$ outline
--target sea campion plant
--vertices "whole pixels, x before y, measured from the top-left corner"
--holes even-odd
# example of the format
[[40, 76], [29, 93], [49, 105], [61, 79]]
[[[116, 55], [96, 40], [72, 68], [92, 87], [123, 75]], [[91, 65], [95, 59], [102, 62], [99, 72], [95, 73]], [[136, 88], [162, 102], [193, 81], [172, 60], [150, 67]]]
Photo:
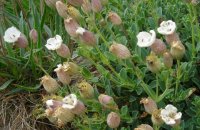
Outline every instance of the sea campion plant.
[[[50, 124], [59, 129], [101, 130], [108, 129], [134, 130], [196, 129], [200, 129], [199, 100], [199, 90], [200, 86], [199, 73], [200, 29], [197, 12], [200, 11], [198, 4], [193, 5], [194, 1], [190, 2], [174, 0], [170, 1], [140, 0], [131, 1], [105, 0], [47, 0], [38, 2], [32, 0], [28, 1], [17, 1], [16, 13], [20, 23], [15, 21], [5, 25], [3, 31], [0, 65], [0, 75], [5, 83], [0, 87], [0, 91], [11, 91], [8, 95], [19, 93], [34, 92], [40, 95], [39, 100], [31, 112], [35, 120], [40, 120], [47, 119], [46, 124]], [[11, 2], [5, 2], [5, 6], [8, 7]], [[7, 18], [11, 20], [15, 18], [14, 16]], [[28, 4], [28, 7], [22, 7]], [[23, 10], [30, 10], [26, 12]]]

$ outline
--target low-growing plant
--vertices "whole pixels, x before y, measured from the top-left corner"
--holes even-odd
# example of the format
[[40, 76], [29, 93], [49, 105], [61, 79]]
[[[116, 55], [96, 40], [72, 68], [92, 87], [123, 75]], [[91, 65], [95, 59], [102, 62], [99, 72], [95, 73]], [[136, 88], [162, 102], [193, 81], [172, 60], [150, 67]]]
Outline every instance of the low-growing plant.
[[[162, 0], [121, 0], [52, 0], [30, 1], [12, 0], [8, 1], [0, 0], [0, 67], [0, 90], [3, 99], [13, 95], [24, 94], [34, 94], [38, 96], [31, 96], [31, 101], [35, 99], [32, 109], [28, 106], [26, 111], [30, 111], [31, 120], [42, 120], [49, 119], [45, 123], [53, 128], [60, 129], [102, 130], [106, 129], [135, 130], [160, 130], [170, 129], [179, 130], [183, 129], [196, 130], [200, 129], [200, 100], [199, 96], [200, 82], [199, 78], [200, 42], [200, 14], [198, 13], [200, 10], [198, 1]], [[7, 128], [9, 123], [4, 121], [1, 127], [1, 120], [7, 120], [5, 116], [0, 117], [0, 127]], [[37, 126], [32, 126], [33, 129], [44, 129]]]

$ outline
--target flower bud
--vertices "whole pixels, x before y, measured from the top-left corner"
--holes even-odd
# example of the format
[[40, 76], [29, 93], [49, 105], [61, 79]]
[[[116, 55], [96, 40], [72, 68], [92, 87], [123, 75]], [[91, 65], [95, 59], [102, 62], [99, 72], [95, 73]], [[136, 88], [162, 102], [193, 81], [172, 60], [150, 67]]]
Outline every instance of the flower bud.
[[117, 105], [112, 97], [104, 94], [100, 94], [98, 98], [98, 99], [102, 106], [108, 109], [118, 110], [118, 106]]
[[50, 99], [51, 100], [47, 100], [46, 103], [47, 108], [52, 109], [50, 110], [54, 110], [58, 107], [62, 106], [64, 104], [60, 101], [58, 101]]
[[83, 0], [82, 8], [83, 12], [87, 14], [88, 13], [90, 13], [92, 9], [91, 4], [89, 0]]
[[67, 45], [63, 44], [61, 44], [60, 48], [56, 49], [57, 54], [62, 57], [65, 58], [67, 58], [71, 56], [70, 50], [69, 49]]
[[96, 13], [100, 12], [102, 9], [102, 5], [100, 0], [91, 0], [92, 10]]
[[181, 41], [175, 41], [177, 42], [173, 42], [171, 46], [170, 52], [173, 58], [178, 60], [182, 59], [185, 53], [185, 48], [183, 44], [182, 45]]
[[165, 35], [166, 41], [170, 46], [173, 42], [180, 41], [179, 36], [175, 31], [174, 33], [167, 35]]
[[55, 116], [58, 120], [57, 119], [57, 123], [59, 126], [63, 126], [67, 123], [70, 122], [74, 119], [74, 115], [73, 112], [72, 114], [70, 110], [62, 107], [58, 107], [55, 111], [54, 114], [54, 118]]
[[32, 29], [29, 34], [30, 39], [34, 42], [32, 43], [37, 43], [38, 39], [38, 34], [36, 30], [34, 29]]
[[59, 0], [45, 0], [46, 5], [50, 7], [51, 8], [55, 8], [56, 4], [57, 1], [61, 1]]
[[133, 130], [153, 130], [153, 129], [150, 125], [146, 124], [142, 124], [140, 125], [136, 128]]
[[68, 4], [67, 7], [67, 11], [70, 16], [77, 21], [79, 21], [81, 18], [82, 17], [79, 11], [79, 10], [72, 6]]
[[28, 45], [28, 41], [25, 35], [21, 33], [20, 37], [17, 39], [17, 42], [15, 42], [15, 45], [20, 48], [26, 48]]
[[56, 72], [56, 73], [59, 80], [60, 81], [64, 84], [67, 85], [71, 82], [71, 78], [70, 77], [64, 70], [63, 66], [62, 66], [60, 63], [54, 71]]
[[110, 128], [115, 128], [119, 127], [120, 123], [120, 117], [117, 113], [113, 112], [112, 112], [108, 114], [107, 119], [107, 123]]
[[83, 4], [83, 0], [68, 0], [69, 4], [73, 5], [74, 6], [81, 6]]
[[66, 18], [64, 22], [65, 26], [65, 29], [70, 36], [73, 37], [77, 37], [76, 30], [79, 29], [77, 28], [81, 26], [75, 21], [75, 20], [71, 18], [67, 18], [67, 20]]
[[170, 68], [172, 67], [173, 63], [173, 59], [172, 55], [168, 52], [164, 52], [163, 55], [163, 62], [165, 66], [165, 67]]
[[84, 44], [90, 46], [95, 46], [97, 44], [97, 40], [95, 35], [91, 32], [81, 27], [78, 27], [77, 31], [76, 29], [76, 33], [79, 37], [79, 40]]
[[161, 117], [161, 110], [155, 110], [152, 114], [151, 119], [153, 124], [155, 125], [159, 125], [159, 126], [163, 124], [163, 121]]
[[148, 55], [146, 59], [147, 65], [147, 67], [151, 72], [156, 73], [160, 71], [162, 66], [161, 67], [161, 63], [157, 56], [153, 53], [152, 52], [149, 56]]
[[94, 89], [88, 82], [84, 81], [82, 81], [82, 82], [78, 84], [79, 91], [81, 96], [84, 98], [89, 98], [87, 99], [91, 98], [90, 99], [94, 97]]
[[66, 18], [68, 17], [67, 9], [67, 5], [60, 1], [57, 1], [56, 4], [56, 8], [58, 13], [61, 17]]
[[115, 55], [117, 57], [121, 59], [126, 59], [131, 57], [131, 54], [129, 50], [125, 45], [114, 42], [112, 42], [114, 43], [110, 46], [109, 51]]
[[112, 23], [112, 24], [116, 25], [120, 25], [122, 22], [121, 18], [120, 17], [117, 13], [113, 12], [109, 12], [108, 17], [108, 18]]
[[49, 121], [55, 124], [57, 123], [57, 118], [53, 116], [54, 112], [53, 110], [48, 108], [48, 109], [45, 110], [45, 114]]
[[71, 76], [78, 74], [79, 74], [79, 66], [76, 64], [72, 62], [64, 62], [63, 65], [64, 71], [68, 73], [66, 74], [69, 74]]
[[159, 55], [163, 54], [166, 50], [166, 46], [162, 40], [158, 39], [156, 39], [154, 43], [150, 46], [151, 50], [157, 55]]
[[150, 98], [141, 98], [143, 99], [139, 102], [144, 105], [145, 110], [147, 113], [152, 114], [156, 109], [157, 111], [157, 105], [155, 101]]
[[77, 114], [75, 115], [79, 115], [85, 112], [86, 110], [85, 106], [82, 102], [78, 100], [75, 94], [71, 94], [67, 96], [63, 99], [63, 101], [64, 103], [62, 107], [65, 108], [70, 109], [72, 113]]
[[59, 88], [60, 87], [56, 80], [51, 77], [51, 76], [46, 75], [41, 78], [41, 83], [46, 91], [49, 93], [55, 93]]

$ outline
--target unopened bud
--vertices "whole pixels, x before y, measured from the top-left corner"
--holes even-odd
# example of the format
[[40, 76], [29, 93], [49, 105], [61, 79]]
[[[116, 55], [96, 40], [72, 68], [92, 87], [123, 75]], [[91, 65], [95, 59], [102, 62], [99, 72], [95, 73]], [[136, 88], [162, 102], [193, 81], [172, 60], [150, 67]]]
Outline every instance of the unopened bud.
[[56, 4], [57, 1], [61, 1], [59, 0], [45, 0], [46, 5], [50, 7], [51, 8], [55, 8]]
[[79, 27], [76, 31], [76, 33], [79, 37], [80, 41], [84, 44], [90, 46], [95, 46], [97, 43], [97, 39], [94, 33], [91, 32], [81, 27]]
[[143, 99], [139, 102], [143, 104], [146, 112], [150, 114], [154, 113], [152, 112], [156, 110], [157, 110], [157, 105], [155, 101], [150, 98], [141, 98]]
[[110, 96], [104, 94], [100, 94], [98, 98], [98, 99], [102, 106], [108, 109], [117, 110], [118, 108], [118, 107], [113, 98]]
[[117, 57], [121, 59], [126, 59], [131, 57], [131, 54], [129, 50], [125, 45], [114, 42], [111, 46], [110, 45], [109, 51], [112, 53]]
[[158, 39], [156, 39], [154, 43], [150, 46], [151, 50], [157, 55], [160, 55], [164, 53], [166, 49], [166, 46], [162, 40]]
[[48, 118], [50, 122], [56, 124], [57, 122], [57, 118], [53, 116], [54, 112], [52, 109], [47, 108], [45, 111], [45, 114], [47, 118]]
[[164, 52], [163, 55], [163, 62], [165, 66], [165, 67], [170, 68], [172, 67], [173, 63], [173, 59], [172, 55], [168, 52]]
[[173, 42], [171, 46], [170, 52], [173, 58], [178, 60], [182, 59], [185, 53], [185, 48], [183, 44], [182, 45], [181, 41], [175, 41], [177, 42]]
[[68, 4], [67, 7], [67, 11], [69, 15], [77, 21], [79, 21], [81, 18], [82, 17], [79, 11], [79, 10], [72, 6]]
[[58, 107], [55, 111], [54, 114], [54, 118], [55, 116], [58, 120], [57, 119], [57, 123], [59, 126], [63, 126], [67, 123], [70, 122], [74, 119], [74, 115], [73, 112], [72, 114], [70, 110], [62, 107]]
[[69, 0], [66, 2], [70, 2], [68, 3], [74, 6], [81, 6], [83, 4], [83, 0]]
[[108, 114], [107, 119], [107, 123], [110, 128], [118, 128], [120, 124], [120, 117], [117, 113], [113, 112], [112, 112]]
[[47, 100], [46, 103], [47, 108], [52, 109], [50, 110], [54, 110], [58, 107], [62, 106], [63, 103], [60, 101], [49, 99], [51, 100]]
[[71, 37], [77, 37], [76, 30], [79, 29], [77, 28], [81, 26], [75, 21], [75, 20], [71, 18], [67, 18], [67, 20], [66, 18], [64, 22], [65, 26], [65, 29]]
[[112, 24], [116, 25], [120, 25], [122, 22], [121, 18], [120, 17], [117, 13], [113, 12], [109, 12], [108, 17], [108, 18], [112, 23]]
[[152, 52], [149, 56], [148, 55], [146, 59], [147, 65], [147, 67], [151, 72], [156, 73], [160, 71], [162, 66], [161, 67], [161, 63], [158, 57], [153, 53]]
[[136, 128], [133, 130], [153, 130], [153, 129], [150, 125], [146, 124], [142, 124], [140, 125]]
[[159, 126], [163, 124], [164, 123], [161, 117], [161, 110], [155, 110], [152, 114], [151, 119], [153, 124], [155, 125], [159, 125]]
[[92, 9], [92, 8], [91, 4], [89, 0], [83, 0], [82, 9], [84, 13], [90, 13]]
[[26, 48], [28, 45], [28, 41], [25, 35], [21, 33], [20, 37], [17, 39], [17, 42], [15, 42], [15, 45], [20, 48]]
[[76, 64], [72, 62], [64, 62], [63, 65], [64, 71], [68, 73], [66, 74], [69, 74], [71, 76], [79, 74], [79, 66]]
[[63, 66], [60, 64], [59, 64], [57, 68], [54, 70], [56, 73], [59, 80], [60, 81], [64, 84], [67, 85], [71, 82], [71, 78], [70, 77], [64, 70]]
[[101, 11], [102, 9], [102, 5], [100, 0], [91, 0], [92, 10], [96, 13]]
[[38, 39], [38, 34], [36, 30], [34, 29], [32, 29], [29, 34], [29, 36], [33, 43], [37, 43]]
[[57, 54], [62, 57], [65, 58], [67, 58], [71, 56], [70, 50], [69, 49], [67, 45], [63, 44], [61, 44], [60, 48], [56, 49]]
[[87, 99], [91, 98], [90, 99], [94, 97], [94, 89], [88, 82], [84, 81], [82, 81], [82, 82], [78, 84], [79, 91], [81, 96], [84, 98], [89, 98]]
[[170, 46], [173, 42], [180, 41], [179, 36], [175, 31], [174, 33], [167, 35], [165, 35], [166, 41]]
[[68, 17], [67, 9], [67, 5], [60, 1], [57, 1], [56, 4], [56, 8], [58, 13], [61, 17], [66, 18]]
[[51, 76], [46, 75], [41, 78], [41, 83], [46, 91], [49, 93], [55, 93], [59, 88], [60, 87], [56, 80], [51, 77]]

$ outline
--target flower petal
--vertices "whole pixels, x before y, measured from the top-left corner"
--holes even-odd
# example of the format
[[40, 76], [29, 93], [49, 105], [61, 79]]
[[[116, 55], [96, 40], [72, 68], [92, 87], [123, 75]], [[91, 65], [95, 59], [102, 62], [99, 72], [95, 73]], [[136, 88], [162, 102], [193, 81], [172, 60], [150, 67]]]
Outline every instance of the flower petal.
[[139, 47], [148, 47], [152, 45], [155, 41], [156, 37], [156, 34], [154, 30], [151, 30], [150, 33], [146, 32], [144, 32], [144, 31], [139, 33], [137, 36], [138, 41], [137, 44]]
[[176, 23], [171, 20], [167, 20], [169, 21], [163, 21], [160, 25], [160, 26], [157, 30], [160, 34], [167, 35], [173, 34], [175, 32], [176, 28]]
[[173, 113], [177, 113], [177, 108], [170, 104], [166, 106], [165, 109], [170, 112]]
[[17, 41], [20, 36], [21, 32], [16, 28], [12, 26], [13, 27], [8, 28], [5, 32], [4, 37], [4, 41], [8, 42], [9, 43], [13, 43]]
[[60, 48], [61, 45], [63, 41], [61, 37], [62, 36], [56, 35], [55, 37], [51, 38], [50, 37], [47, 41], [47, 44], [44, 46], [46, 46], [48, 50], [55, 50], [59, 48]]
[[175, 118], [174, 116], [175, 120], [181, 119], [182, 115], [181, 111], [180, 113], [179, 111], [175, 116]]

